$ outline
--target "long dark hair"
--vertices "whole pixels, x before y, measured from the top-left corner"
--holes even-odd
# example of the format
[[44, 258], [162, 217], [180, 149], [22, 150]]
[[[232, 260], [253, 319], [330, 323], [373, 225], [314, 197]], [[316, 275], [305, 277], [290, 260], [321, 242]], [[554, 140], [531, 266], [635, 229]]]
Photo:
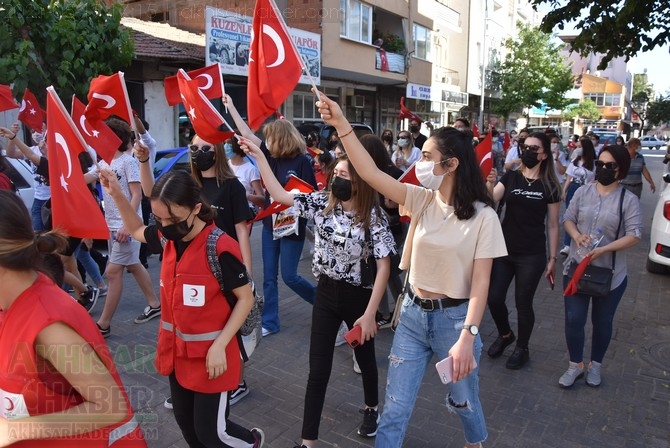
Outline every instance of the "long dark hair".
[[454, 157], [460, 162], [458, 168], [454, 173], [457, 178], [455, 183], [454, 206], [456, 216], [460, 220], [467, 220], [473, 217], [476, 212], [475, 202], [481, 202], [492, 207], [493, 202], [487, 191], [475, 154], [472, 143], [472, 134], [468, 132], [463, 132], [451, 127], [443, 127], [436, 130], [430, 138], [435, 141], [437, 148], [442, 156], [442, 161]]
[[550, 193], [552, 195], [560, 195], [561, 187], [560, 181], [558, 179], [554, 165], [553, 153], [551, 151], [551, 139], [545, 132], [534, 132], [526, 137], [526, 141], [529, 138], [535, 138], [541, 141], [543, 149], [543, 152], [548, 156], [540, 163], [540, 169], [541, 181], [545, 187]]
[[165, 174], [157, 181], [152, 189], [150, 199], [152, 201], [160, 201], [166, 206], [171, 217], [174, 217], [171, 206], [175, 205], [184, 207], [193, 210], [199, 202], [202, 204], [197, 217], [208, 224], [214, 220], [214, 212], [207, 202], [201, 198], [201, 189], [190, 174], [181, 170], [172, 170]]
[[[369, 229], [371, 224], [372, 208], [376, 209], [377, 220], [382, 212], [379, 203], [379, 194], [363, 180], [345, 154], [341, 156], [337, 159], [337, 163], [343, 162], [347, 162], [349, 175], [352, 183], [352, 198], [356, 214], [353, 225], [361, 223], [364, 229]], [[330, 213], [340, 201], [330, 192], [328, 204], [324, 209], [324, 214]]]
[[20, 197], [10, 191], [0, 191], [0, 208], [3, 212], [0, 216], [0, 266], [9, 270], [24, 271], [35, 269], [42, 270], [50, 276], [49, 270], [43, 268], [43, 260], [46, 255], [63, 251], [67, 245], [67, 241], [64, 236], [54, 231], [37, 234], [33, 231], [31, 217]]
[[594, 162], [596, 158], [595, 149], [592, 141], [587, 137], [583, 137], [578, 140], [582, 148], [582, 155], [576, 158], [573, 163], [577, 167], [580, 160], [582, 161], [582, 166], [590, 171], [594, 171]]

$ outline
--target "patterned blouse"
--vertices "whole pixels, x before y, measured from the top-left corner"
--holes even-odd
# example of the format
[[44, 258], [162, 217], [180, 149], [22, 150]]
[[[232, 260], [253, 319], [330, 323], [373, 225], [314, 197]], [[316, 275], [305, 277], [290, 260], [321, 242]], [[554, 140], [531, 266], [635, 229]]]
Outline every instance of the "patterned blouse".
[[[361, 260], [368, 257], [370, 252], [370, 241], [366, 245], [365, 236], [365, 231], [360, 223], [353, 227], [356, 213], [344, 211], [339, 203], [328, 215], [323, 213], [328, 203], [329, 194], [324, 192], [314, 192], [312, 193], [295, 193], [294, 198], [294, 206], [300, 216], [305, 218], [314, 220], [315, 241], [314, 246], [315, 251], [312, 266], [312, 272], [317, 278], [322, 274], [336, 280], [343, 280], [355, 286], [361, 286], [361, 276], [360, 265]], [[384, 213], [378, 214], [374, 208], [371, 215], [371, 224], [369, 233], [373, 248], [373, 256], [378, 259], [386, 257], [396, 253], [396, 245], [392, 234], [389, 229], [388, 216]]]

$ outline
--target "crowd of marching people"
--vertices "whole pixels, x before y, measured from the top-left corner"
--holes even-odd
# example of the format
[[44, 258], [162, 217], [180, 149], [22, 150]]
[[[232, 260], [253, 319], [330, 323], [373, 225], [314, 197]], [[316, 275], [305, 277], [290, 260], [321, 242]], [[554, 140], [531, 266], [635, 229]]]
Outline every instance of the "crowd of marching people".
[[[260, 428], [247, 429], [231, 419], [231, 407], [249, 393], [243, 370], [251, 351], [242, 332], [259, 298], [265, 301], [256, 324], [262, 337], [280, 337], [279, 273], [284, 283], [311, 307], [309, 356], [299, 448], [316, 448], [336, 346], [346, 332], [363, 386], [362, 420], [356, 432], [382, 448], [402, 446], [422, 380], [432, 358], [448, 361], [446, 406], [460, 419], [466, 448], [481, 447], [488, 435], [479, 388], [480, 353], [498, 359], [514, 343], [505, 367], [518, 370], [530, 363], [535, 319], [533, 300], [540, 282], [563, 283], [568, 369], [556, 378], [560, 387], [572, 387], [581, 376], [592, 387], [600, 386], [617, 306], [627, 286], [626, 249], [640, 242], [642, 223], [639, 200], [643, 177], [655, 191], [637, 139], [599, 147], [594, 135], [575, 136], [565, 148], [559, 135], [523, 130], [509, 134], [490, 129], [480, 137], [465, 117], [448, 126], [421, 133], [422, 122], [414, 117], [405, 130], [386, 129], [378, 135], [357, 136], [337, 103], [316, 91], [318, 112], [335, 129], [323, 142], [318, 133], [301, 134], [289, 120], [277, 119], [254, 131], [241, 116], [229, 95], [222, 98], [236, 126], [228, 134], [181, 133], [190, 155], [190, 173], [175, 170], [153, 180], [156, 145], [144, 120], [110, 117], [104, 121], [119, 141], [108, 163], [82, 157], [74, 164], [89, 185], [102, 184], [102, 198], [93, 187], [89, 193], [104, 204], [108, 258], [103, 270], [91, 259], [91, 239], [62, 235], [45, 214], [53, 187], [63, 181], [51, 177], [47, 129], [32, 129], [32, 147], [22, 141], [19, 126], [0, 127], [0, 136], [6, 138], [6, 156], [29, 160], [37, 178], [33, 208], [27, 211], [3, 176], [4, 156], [0, 164], [0, 224], [0, 278], [7, 292], [0, 296], [0, 348], [4, 354], [28, 343], [31, 357], [15, 363], [0, 359], [0, 391], [21, 405], [16, 412], [0, 412], [0, 447], [23, 441], [4, 430], [47, 414], [89, 415], [66, 428], [53, 419], [34, 438], [46, 438], [50, 429], [83, 446], [146, 446], [104, 339], [113, 335], [114, 314], [123, 296], [123, 273], [131, 272], [147, 302], [134, 323], [158, 322], [156, 368], [169, 379], [171, 397], [166, 402], [190, 447], [261, 447], [266, 437]], [[393, 325], [395, 333], [388, 357], [388, 376], [380, 395], [374, 336]], [[603, 268], [611, 273], [606, 290], [596, 293], [581, 290], [576, 281], [588, 266]], [[491, 346], [484, 347], [478, 329], [488, 308], [498, 333]], [[60, 343], [81, 354], [82, 365], [61, 362], [48, 347]], [[261, 217], [262, 260], [253, 260], [250, 237], [256, 216]], [[297, 273], [306, 239], [312, 246], [312, 279]], [[147, 269], [146, 254], [160, 254], [160, 277], [157, 291]], [[491, 169], [483, 174], [476, 146], [486, 144], [485, 134], [491, 143]], [[591, 349], [584, 357], [585, 325], [590, 306], [593, 320]], [[36, 390], [27, 395], [11, 375], [24, 376]], [[514, 297], [516, 328], [510, 322], [507, 297]], [[95, 321], [87, 317], [104, 297], [104, 306]], [[93, 383], [109, 393], [90, 394]], [[41, 395], [47, 389], [58, 391], [58, 397]], [[86, 268], [82, 277], [77, 262]]]

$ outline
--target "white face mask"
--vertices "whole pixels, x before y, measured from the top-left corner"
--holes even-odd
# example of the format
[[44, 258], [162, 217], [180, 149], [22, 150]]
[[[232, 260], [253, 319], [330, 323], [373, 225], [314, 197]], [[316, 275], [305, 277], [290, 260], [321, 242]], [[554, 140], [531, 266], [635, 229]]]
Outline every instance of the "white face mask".
[[398, 138], [398, 145], [401, 147], [406, 147], [409, 143], [409, 139], [404, 138], [400, 138], [399, 140]]
[[415, 170], [417, 178], [422, 185], [426, 188], [433, 190], [438, 190], [446, 173], [439, 175], [435, 175], [433, 172], [434, 166], [440, 164], [435, 162], [427, 161], [418, 161], [415, 165]]
[[555, 151], [559, 149], [559, 144], [557, 143], [551, 143], [551, 147], [552, 151]]

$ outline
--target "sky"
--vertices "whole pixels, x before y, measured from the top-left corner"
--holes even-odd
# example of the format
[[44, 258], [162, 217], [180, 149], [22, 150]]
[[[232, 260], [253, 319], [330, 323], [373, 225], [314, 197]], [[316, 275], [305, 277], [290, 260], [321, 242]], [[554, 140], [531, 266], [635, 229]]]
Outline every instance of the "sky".
[[642, 73], [646, 67], [649, 82], [653, 85], [656, 92], [665, 96], [670, 95], [670, 44], [666, 44], [665, 46], [656, 48], [650, 52], [643, 53], [635, 57], [628, 61], [628, 68], [630, 72], [634, 74], [638, 73]]

